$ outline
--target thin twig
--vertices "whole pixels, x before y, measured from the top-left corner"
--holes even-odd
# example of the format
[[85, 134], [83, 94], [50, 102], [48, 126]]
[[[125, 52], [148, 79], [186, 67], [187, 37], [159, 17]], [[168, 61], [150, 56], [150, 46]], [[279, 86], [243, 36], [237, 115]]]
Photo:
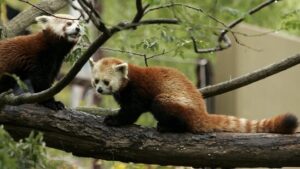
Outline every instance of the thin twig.
[[90, 2], [85, 1], [87, 0], [83, 0], [81, 1], [85, 4], [83, 5], [86, 5], [97, 18], [101, 19], [100, 15], [99, 14], [95, 9], [92, 3]]
[[245, 20], [246, 16], [251, 15], [252, 15], [257, 12], [273, 3], [279, 0], [268, 0], [251, 9], [247, 12], [247, 14], [242, 17], [241, 17], [234, 21], [230, 24], [228, 25], [228, 29], [223, 30], [219, 37], [221, 38], [222, 37], [231, 29], [235, 27], [237, 25]]
[[242, 33], [244, 32], [233, 31], [235, 34], [247, 37], [256, 37], [263, 36], [278, 32], [279, 31], [281, 30], [279, 29], [275, 30], [273, 30], [260, 33], [252, 34]]
[[146, 54], [139, 53], [130, 51], [128, 51], [120, 49], [116, 49], [104, 47], [102, 47], [99, 49], [113, 51], [117, 52], [126, 53], [131, 55], [135, 55], [144, 57]]
[[98, 30], [106, 34], [109, 34], [110, 33], [104, 22], [103, 23], [102, 19], [98, 13], [94, 8], [92, 4], [89, 3], [85, 0], [78, 0], [78, 2], [82, 8], [89, 17]]
[[230, 47], [232, 43], [231, 42], [230, 38], [225, 34], [223, 38], [224, 45], [219, 42], [216, 46], [212, 48], [207, 48], [199, 49], [198, 50], [197, 45], [198, 47], [196, 39], [192, 36], [191, 37], [191, 38], [193, 42], [194, 51], [197, 53], [209, 53], [221, 51]]
[[[170, 3], [172, 4], [168, 4], [156, 7], [150, 8], [149, 9], [145, 11], [145, 15], [146, 14], [153, 11], [160, 9], [166, 8], [170, 8], [175, 6], [179, 6], [194, 10], [202, 13], [216, 22], [222, 25], [227, 29], [228, 29], [227, 25], [215, 17], [205, 12], [203, 9], [194, 7], [186, 4], [176, 3]], [[218, 45], [214, 48], [204, 49], [201, 50], [201, 53], [207, 53], [219, 51], [227, 48], [231, 46], [231, 44], [229, 40], [226, 39], [230, 39], [228, 37], [224, 37], [223, 36], [222, 41], [218, 41]], [[192, 36], [191, 35], [192, 42], [193, 40], [194, 49], [196, 53], [199, 53], [199, 50], [198, 50], [195, 38]], [[240, 43], [235, 36], [233, 32], [232, 34], [237, 42], [239, 45]], [[226, 44], [221, 45], [221, 42], [223, 42]]]
[[226, 24], [215, 17], [209, 14], [203, 10], [204, 9], [194, 7], [186, 4], [176, 3], [170, 3], [172, 4], [167, 4], [162, 6], [151, 8], [150, 8], [146, 11], [145, 12], [146, 15], [148, 13], [155, 10], [164, 8], [168, 8], [176, 6], [179, 6], [191, 9], [202, 13], [216, 22], [224, 26], [224, 27], [228, 27], [227, 26]]
[[[193, 41], [194, 49], [196, 53], [209, 53], [223, 50], [228, 48], [232, 45], [227, 43], [231, 41], [226, 40], [230, 38], [226, 37], [226, 33], [231, 32], [235, 40], [239, 45], [250, 48], [250, 49], [257, 50], [250, 47], [240, 42], [233, 31], [232, 33], [231, 29], [233, 28], [245, 19], [246, 16], [240, 18], [236, 20], [227, 26], [227, 25], [219, 20], [215, 17], [210, 15], [200, 8], [196, 8], [189, 5], [177, 3], [170, 3], [172, 4], [168, 4], [156, 7], [150, 8], [144, 12], [146, 14], [152, 11], [165, 8], [169, 8], [175, 6], [180, 6], [199, 11], [218, 23], [219, 23], [225, 27], [225, 29], [221, 31], [220, 36], [219, 34], [218, 42], [217, 46], [213, 48], [203, 49], [198, 49], [196, 41], [194, 37], [193, 36], [191, 37]], [[277, 0], [269, 0], [248, 11], [247, 15], [251, 15], [257, 12], [267, 6], [276, 1]], [[221, 44], [222, 42], [226, 43], [222, 45]]]
[[113, 27], [113, 30], [116, 30], [121, 31], [119, 30], [133, 29], [138, 26], [146, 25], [157, 24], [175, 24], [175, 25], [179, 23], [180, 22], [176, 19], [170, 18], [159, 18], [157, 19], [148, 19], [144, 20], [134, 23], [123, 23], [123, 22], [118, 24], [118, 25]]
[[[224, 38], [229, 31], [233, 28], [240, 23], [245, 20], [246, 16], [246, 15], [234, 21], [230, 24], [227, 27], [227, 28], [222, 31], [221, 32], [218, 39], [219, 44], [218, 45], [216, 48], [220, 49], [217, 51], [223, 50], [228, 48], [230, 46], [219, 48], [217, 47], [220, 46], [220, 42], [224, 41]], [[252, 15], [260, 10], [276, 1], [277, 0], [268, 0], [264, 2], [257, 6], [252, 9], [250, 9], [247, 13], [247, 15]], [[215, 49], [213, 48], [210, 50], [204, 49], [199, 49], [197, 48], [199, 47], [195, 46], [195, 48], [194, 48], [196, 53], [206, 53], [215, 51]], [[237, 41], [235, 41], [239, 44], [243, 46], [247, 46]], [[237, 39], [234, 35], [235, 40], [237, 40]], [[198, 45], [195, 43], [193, 44], [196, 45]]]

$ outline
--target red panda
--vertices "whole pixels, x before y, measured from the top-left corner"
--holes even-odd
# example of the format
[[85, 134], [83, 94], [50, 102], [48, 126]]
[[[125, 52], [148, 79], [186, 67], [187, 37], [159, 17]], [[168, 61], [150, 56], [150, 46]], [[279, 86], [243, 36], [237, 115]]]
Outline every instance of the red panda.
[[[81, 31], [78, 20], [74, 20], [72, 16], [64, 14], [58, 14], [54, 16], [42, 16], [36, 17], [37, 23], [44, 27], [42, 31], [34, 34], [14, 37], [14, 38], [7, 39], [0, 41], [0, 93], [14, 87], [16, 84], [15, 80], [6, 74], [15, 74], [23, 80], [25, 79], [29, 79], [32, 85], [34, 92], [39, 92], [50, 87], [58, 73], [65, 57], [77, 42]], [[63, 109], [64, 105], [60, 102], [55, 101], [54, 98], [48, 100], [41, 103], [45, 106], [55, 110]]]
[[96, 62], [90, 61], [92, 68], [92, 84], [98, 93], [113, 95], [115, 99], [119, 104], [121, 108], [117, 114], [105, 117], [104, 123], [110, 126], [120, 126], [134, 123], [142, 113], [150, 111], [158, 122], [157, 127], [158, 131], [163, 132], [189, 132], [196, 133], [219, 132], [265, 133], [282, 133], [287, 134], [294, 133], [298, 125], [298, 120], [293, 114], [285, 114], [258, 121], [254, 120], [249, 120], [238, 118], [233, 116], [217, 115], [208, 114], [205, 105], [204, 100], [200, 92], [184, 74], [172, 68], [162, 67], [142, 67], [127, 63], [121, 60], [113, 58], [105, 58]]

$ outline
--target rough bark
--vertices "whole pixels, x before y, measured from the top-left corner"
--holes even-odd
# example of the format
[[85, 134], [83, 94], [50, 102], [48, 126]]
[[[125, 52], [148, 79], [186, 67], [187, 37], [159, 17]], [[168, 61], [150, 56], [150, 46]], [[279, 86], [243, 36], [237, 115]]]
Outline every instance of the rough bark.
[[46, 13], [45, 12], [41, 10], [39, 10], [42, 9], [50, 13], [54, 13], [68, 4], [68, 0], [44, 0], [40, 2], [35, 5], [39, 8], [40, 9], [38, 9], [34, 7], [31, 7], [26, 10], [22, 11], [20, 14], [15, 17], [4, 27], [3, 32], [6, 37], [12, 37], [17, 35], [23, 31], [30, 25], [34, 22], [35, 17], [36, 17]]
[[160, 134], [154, 129], [139, 127], [134, 125], [120, 128], [106, 127], [102, 122], [104, 117], [77, 111], [68, 110], [55, 112], [39, 106], [31, 105], [16, 106], [18, 107], [7, 106], [0, 112], [0, 123], [4, 124], [9, 133], [16, 139], [25, 137], [33, 129], [44, 132], [45, 141], [47, 146], [70, 152], [77, 156], [90, 157], [127, 162], [147, 163], [165, 165], [175, 165], [201, 167], [222, 167], [226, 168], [233, 167], [271, 167], [294, 166], [300, 166], [300, 134], [290, 135], [268, 134], [251, 134], [215, 133], [199, 135], [187, 134]]

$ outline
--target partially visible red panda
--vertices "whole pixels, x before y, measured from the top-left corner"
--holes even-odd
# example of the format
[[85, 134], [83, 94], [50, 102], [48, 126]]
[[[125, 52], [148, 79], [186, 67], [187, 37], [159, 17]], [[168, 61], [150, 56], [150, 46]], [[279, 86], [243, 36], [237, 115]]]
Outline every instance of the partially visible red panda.
[[[77, 42], [80, 36], [81, 29], [78, 21], [72, 16], [64, 14], [58, 14], [54, 16], [42, 16], [36, 17], [37, 23], [44, 27], [42, 31], [34, 34], [14, 37], [0, 41], [0, 93], [15, 87], [16, 83], [14, 79], [6, 74], [15, 74], [23, 80], [26, 79], [30, 79], [34, 92], [39, 92], [50, 87], [54, 81], [55, 78], [59, 72], [60, 68], [65, 57]], [[60, 102], [54, 100], [54, 97], [41, 103], [45, 106], [55, 110], [63, 109], [64, 105]]]
[[134, 123], [142, 113], [150, 111], [154, 116], [158, 122], [157, 127], [158, 131], [165, 132], [189, 132], [196, 133], [219, 132], [232, 132], [255, 133], [279, 133], [290, 134], [295, 132], [298, 125], [298, 120], [293, 114], [285, 114], [266, 119], [260, 121], [243, 119], [231, 116], [219, 115], [212, 115], [207, 113], [204, 101], [200, 92], [184, 74], [172, 68], [162, 67], [142, 67], [130, 64], [114, 58], [105, 58], [95, 62], [91, 61], [92, 69], [92, 84], [98, 93], [112, 95], [119, 104], [121, 108], [116, 115], [107, 116], [104, 121], [108, 126], [121, 126]]

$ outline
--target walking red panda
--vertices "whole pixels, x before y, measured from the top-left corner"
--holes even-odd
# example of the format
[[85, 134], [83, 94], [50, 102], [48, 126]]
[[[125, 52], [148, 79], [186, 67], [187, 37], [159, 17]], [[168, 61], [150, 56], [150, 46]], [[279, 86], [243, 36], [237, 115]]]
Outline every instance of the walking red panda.
[[298, 125], [298, 120], [293, 114], [285, 114], [258, 121], [242, 119], [233, 116], [217, 115], [213, 115], [207, 113], [204, 101], [200, 92], [184, 74], [172, 68], [162, 67], [142, 67], [127, 63], [121, 60], [113, 58], [104, 58], [96, 62], [90, 61], [92, 68], [92, 84], [98, 93], [112, 95], [121, 107], [118, 113], [114, 115], [107, 116], [104, 121], [108, 126], [120, 126], [134, 123], [142, 113], [150, 111], [158, 122], [157, 127], [158, 131], [165, 132], [189, 132], [196, 133], [219, 132], [232, 132], [255, 133], [279, 133], [290, 134], [295, 132]]
[[[44, 27], [42, 31], [34, 34], [14, 37], [14, 38], [7, 39], [0, 41], [0, 93], [14, 87], [16, 84], [15, 80], [6, 74], [15, 74], [23, 80], [25, 79], [29, 79], [32, 85], [34, 92], [39, 92], [50, 87], [58, 73], [65, 57], [77, 42], [79, 38], [81, 29], [80, 28], [78, 20], [69, 20], [75, 18], [65, 14], [58, 14], [54, 16], [42, 16], [36, 17], [37, 23]], [[41, 103], [45, 106], [55, 110], [63, 109], [64, 105], [60, 102], [55, 101], [54, 98], [48, 100]]]

